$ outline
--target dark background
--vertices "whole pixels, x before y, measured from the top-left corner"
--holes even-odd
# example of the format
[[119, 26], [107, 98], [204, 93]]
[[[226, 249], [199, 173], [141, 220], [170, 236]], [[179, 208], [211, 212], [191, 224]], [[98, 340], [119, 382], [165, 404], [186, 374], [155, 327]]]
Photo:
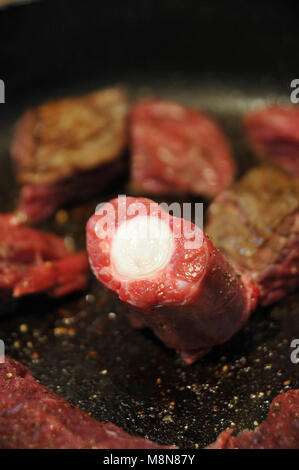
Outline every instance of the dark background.
[[7, 85], [7, 100], [17, 99], [19, 95], [29, 92], [34, 87], [47, 90], [57, 84], [78, 83], [89, 77], [113, 78], [120, 80], [136, 76], [164, 76], [171, 80], [190, 75], [200, 78], [208, 76], [224, 81], [235, 79], [262, 81], [267, 80], [287, 84], [298, 75], [298, 2], [245, 1], [140, 0], [78, 1], [51, 0], [30, 3], [3, 9], [0, 14], [0, 76]]

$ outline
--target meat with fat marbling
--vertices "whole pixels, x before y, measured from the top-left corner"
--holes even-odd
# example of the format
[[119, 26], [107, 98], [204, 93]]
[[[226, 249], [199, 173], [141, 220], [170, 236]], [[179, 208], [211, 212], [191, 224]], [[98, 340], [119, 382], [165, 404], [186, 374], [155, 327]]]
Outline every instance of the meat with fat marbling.
[[206, 230], [212, 241], [235, 267], [239, 271], [256, 283], [260, 291], [260, 301], [264, 306], [280, 299], [288, 293], [294, 291], [299, 285], [299, 190], [296, 180], [278, 168], [263, 166], [252, 168], [238, 183], [222, 193], [213, 201], [208, 210], [208, 222]]
[[120, 88], [109, 88], [78, 97], [61, 99], [43, 104], [24, 113], [17, 125], [11, 149], [17, 180], [21, 187], [19, 210], [30, 221], [38, 221], [47, 217], [60, 206], [67, 203], [101, 191], [123, 173], [127, 165], [123, 155], [127, 144], [128, 124], [128, 103], [126, 93]]
[[85, 252], [73, 253], [66, 245], [64, 239], [53, 234], [43, 232], [20, 225], [13, 214], [0, 214], [0, 288], [1, 298], [5, 299], [6, 294], [16, 297], [31, 293], [44, 292], [51, 296], [58, 297], [74, 291], [84, 289], [87, 283], [88, 262]]

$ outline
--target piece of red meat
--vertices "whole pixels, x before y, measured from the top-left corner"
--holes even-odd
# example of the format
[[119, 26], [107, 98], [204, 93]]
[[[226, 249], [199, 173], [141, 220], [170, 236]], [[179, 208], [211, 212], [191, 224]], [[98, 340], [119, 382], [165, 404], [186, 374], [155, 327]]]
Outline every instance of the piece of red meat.
[[85, 172], [74, 173], [72, 177], [50, 184], [27, 184], [22, 187], [20, 191], [20, 197], [17, 215], [27, 222], [36, 223], [52, 215], [59, 207], [64, 206], [71, 202], [81, 201], [97, 193], [99, 193], [117, 180], [121, 175], [127, 171], [127, 162], [123, 158], [103, 165], [98, 168]]
[[71, 405], [65, 400], [37, 382], [26, 367], [16, 361], [6, 357], [6, 361], [0, 365], [0, 449], [158, 449], [171, 447], [164, 447], [144, 438], [130, 435], [117, 426], [111, 423], [101, 423], [90, 417], [80, 409]]
[[134, 105], [131, 114], [131, 185], [132, 189], [140, 194], [154, 194], [187, 193], [214, 196], [232, 183], [235, 171], [235, 166], [231, 153], [230, 144], [216, 123], [200, 111], [189, 109], [173, 102], [158, 100], [140, 101]]
[[294, 176], [299, 177], [299, 108], [295, 106], [271, 105], [270, 106], [253, 111], [244, 116], [243, 122], [249, 143], [258, 156], [280, 166]]
[[65, 244], [63, 238], [48, 233], [44, 233], [18, 224], [14, 215], [8, 214], [0, 214], [0, 288], [1, 294], [10, 293], [15, 297], [19, 297], [25, 294], [40, 292], [45, 292], [51, 296], [58, 297], [74, 291], [84, 289], [87, 283], [88, 262], [85, 252], [72, 253]]
[[238, 270], [258, 285], [260, 292], [260, 301], [262, 305], [267, 305], [277, 301], [296, 289], [299, 285], [299, 188], [296, 180], [279, 168], [267, 166], [259, 166], [248, 171], [242, 178], [229, 189], [217, 196], [208, 209], [208, 222], [206, 230], [212, 241], [215, 245]]
[[[254, 285], [236, 272], [198, 227], [177, 217], [172, 217], [157, 204], [147, 198], [133, 198], [122, 196], [107, 203], [90, 218], [87, 225], [87, 249], [92, 270], [99, 281], [116, 293], [131, 309], [131, 320], [135, 327], [150, 327], [166, 345], [179, 351], [188, 364], [207, 353], [214, 345], [227, 341], [245, 322], [256, 303], [258, 292]], [[155, 224], [161, 221], [163, 230], [155, 240]], [[107, 214], [115, 216], [115, 229], [107, 218]], [[192, 239], [200, 241], [194, 248], [186, 245]]]
[[291, 390], [276, 397], [271, 404], [269, 413], [265, 421], [252, 431], [248, 430], [243, 431], [233, 437], [233, 429], [227, 429], [220, 434], [215, 442], [207, 447], [210, 449], [299, 449], [299, 390]]

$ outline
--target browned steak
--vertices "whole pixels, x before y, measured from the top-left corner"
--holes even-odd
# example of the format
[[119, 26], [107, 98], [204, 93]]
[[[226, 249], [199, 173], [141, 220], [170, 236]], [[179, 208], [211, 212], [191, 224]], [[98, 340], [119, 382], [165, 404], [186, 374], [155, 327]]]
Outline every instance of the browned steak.
[[0, 365], [0, 449], [70, 449], [153, 449], [166, 448], [144, 438], [129, 435], [120, 428], [110, 423], [101, 423], [95, 420], [78, 408], [72, 406], [68, 402], [37, 382], [26, 367], [19, 363], [6, 357], [6, 362]]
[[75, 98], [67, 98], [49, 102], [28, 111], [23, 115], [17, 125], [11, 151], [18, 181], [23, 188], [21, 193], [20, 210], [31, 220], [38, 220], [46, 217], [60, 205], [71, 200], [99, 191], [108, 184], [124, 169], [123, 153], [127, 143], [127, 121], [128, 105], [126, 93], [122, 89], [110, 88]]
[[[145, 198], [130, 198], [122, 197], [110, 201], [91, 217], [87, 224], [87, 249], [91, 267], [97, 279], [119, 296], [131, 311], [131, 322], [136, 328], [149, 327], [169, 347], [176, 349], [189, 364], [206, 354], [214, 345], [223, 343], [233, 336], [246, 322], [257, 302], [257, 287], [244, 276], [239, 276], [223, 256], [202, 233], [199, 227], [192, 224], [184, 229], [184, 219], [173, 217], [155, 202]], [[106, 215], [113, 207], [115, 215], [115, 230], [106, 231]], [[193, 230], [192, 238], [199, 240], [193, 247], [187, 246]], [[157, 223], [165, 230], [153, 234]], [[125, 233], [130, 226], [134, 228]], [[163, 243], [162, 248], [157, 240]], [[138, 211], [142, 208], [142, 216]]]
[[271, 404], [269, 413], [265, 421], [253, 431], [247, 430], [240, 433], [236, 436], [232, 435], [233, 429], [228, 429], [220, 434], [215, 442], [208, 447], [210, 449], [299, 449], [299, 390], [291, 390], [276, 397]]
[[216, 247], [220, 249], [241, 273], [245, 274], [259, 286], [261, 303], [265, 305], [274, 302], [298, 287], [299, 283], [299, 189], [294, 179], [279, 169], [265, 166], [260, 166], [252, 169], [238, 182], [230, 189], [223, 192], [217, 197], [211, 205], [208, 212], [208, 224], [206, 230]]

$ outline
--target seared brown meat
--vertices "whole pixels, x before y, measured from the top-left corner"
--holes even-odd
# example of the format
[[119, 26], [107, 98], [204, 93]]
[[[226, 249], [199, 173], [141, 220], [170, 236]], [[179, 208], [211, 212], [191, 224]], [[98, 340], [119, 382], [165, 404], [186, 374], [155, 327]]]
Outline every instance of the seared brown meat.
[[101, 423], [95, 420], [78, 408], [71, 405], [65, 400], [37, 382], [26, 367], [16, 361], [6, 357], [6, 362], [0, 365], [0, 449], [144, 449], [153, 449], [166, 448], [144, 438], [130, 435], [112, 423]]
[[259, 286], [261, 303], [265, 305], [282, 298], [285, 294], [294, 290], [299, 284], [299, 191], [296, 181], [279, 169], [265, 166], [260, 166], [251, 170], [238, 182], [230, 189], [225, 191], [218, 196], [211, 205], [208, 212], [208, 223], [206, 230], [215, 245], [219, 248], [241, 273], [246, 275], [250, 278]]
[[[16, 170], [17, 179], [20, 185], [25, 185], [21, 194], [20, 209], [32, 220], [38, 220], [47, 216], [59, 205], [81, 196], [81, 187], [84, 186], [84, 195], [99, 191], [124, 169], [124, 165], [120, 163], [127, 141], [127, 120], [128, 106], [126, 94], [122, 89], [111, 88], [79, 97], [62, 99], [46, 103], [25, 113], [18, 123], [12, 146], [12, 154]], [[89, 171], [103, 169], [104, 177], [90, 178]], [[39, 200], [38, 210], [31, 205], [33, 200]], [[77, 179], [76, 185], [72, 186], [72, 179], [75, 175]], [[82, 184], [78, 184], [79, 179], [82, 175]]]
[[247, 430], [240, 433], [236, 436], [232, 435], [233, 429], [227, 429], [220, 434], [215, 442], [207, 448], [213, 449], [299, 449], [299, 390], [291, 390], [276, 397], [271, 404], [269, 413], [265, 421], [253, 431]]

